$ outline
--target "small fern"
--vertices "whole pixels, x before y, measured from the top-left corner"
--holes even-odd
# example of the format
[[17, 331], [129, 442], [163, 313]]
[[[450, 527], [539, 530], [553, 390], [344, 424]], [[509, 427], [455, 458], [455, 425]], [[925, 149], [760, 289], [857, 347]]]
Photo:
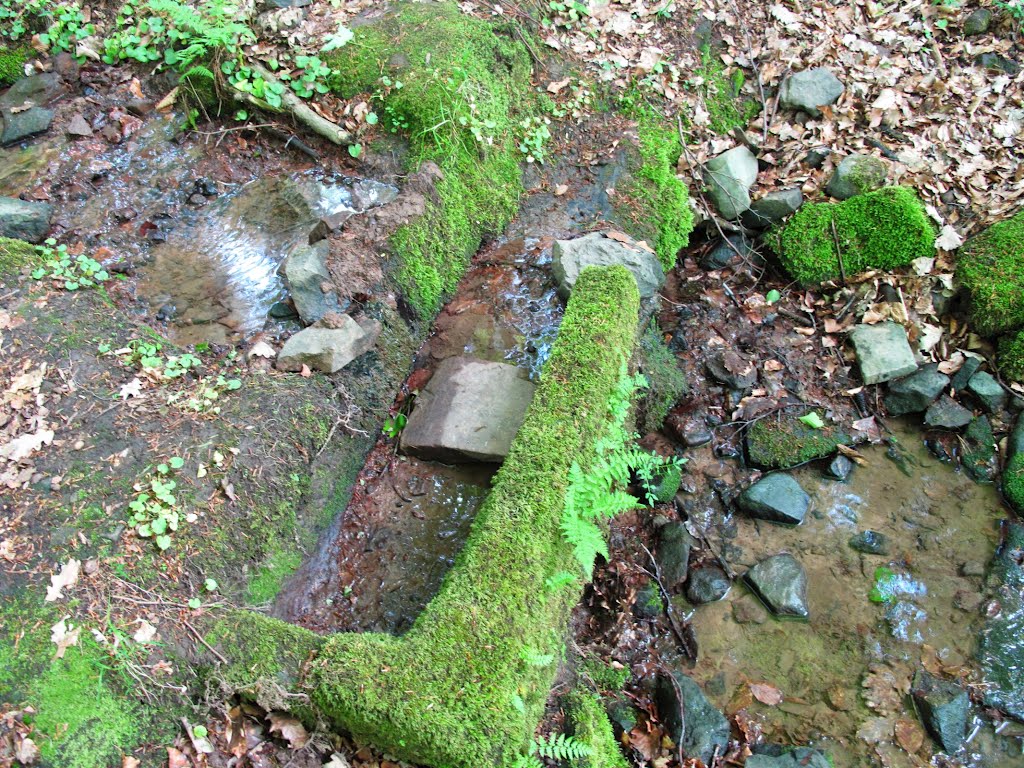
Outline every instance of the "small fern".
[[567, 571], [561, 571], [545, 580], [545, 587], [550, 592], [555, 592], [563, 588], [571, 585], [577, 582], [577, 576]]
[[576, 760], [590, 755], [591, 749], [589, 745], [563, 733], [552, 733], [545, 737], [536, 738], [531, 746], [531, 754], [556, 760]]
[[531, 648], [522, 648], [521, 655], [524, 661], [531, 666], [544, 667], [548, 666], [554, 662], [555, 658], [554, 654], [546, 654], [540, 653]]
[[537, 756], [532, 754], [530, 755], [520, 755], [513, 764], [513, 768], [546, 768]]

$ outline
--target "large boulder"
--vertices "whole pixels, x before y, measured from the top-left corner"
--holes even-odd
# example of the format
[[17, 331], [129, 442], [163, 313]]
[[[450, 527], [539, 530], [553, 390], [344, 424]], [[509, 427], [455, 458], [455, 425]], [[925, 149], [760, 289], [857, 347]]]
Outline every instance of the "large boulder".
[[53, 212], [53, 206], [49, 204], [40, 202], [24, 201], [17, 198], [0, 197], [0, 236], [23, 240], [33, 243], [39, 243], [45, 238], [50, 226], [50, 222]]
[[581, 237], [569, 240], [557, 240], [554, 245], [552, 269], [560, 294], [567, 299], [583, 268], [590, 266], [600, 266], [622, 265], [632, 272], [637, 282], [641, 298], [650, 298], [660, 289], [665, 279], [664, 272], [656, 254], [639, 246], [627, 237], [626, 242], [608, 237], [598, 231]]
[[757, 159], [747, 147], [740, 145], [708, 161], [704, 175], [709, 189], [709, 195], [724, 218], [729, 219], [736, 219], [751, 206], [750, 189], [756, 180], [758, 171]]
[[835, 103], [845, 90], [844, 84], [828, 70], [823, 68], [812, 68], [792, 75], [783, 82], [780, 93], [780, 103], [783, 108], [806, 112], [812, 116], [817, 117], [821, 115], [820, 106], [830, 106]]
[[878, 158], [865, 155], [852, 155], [845, 158], [840, 162], [827, 186], [826, 190], [829, 195], [839, 200], [843, 200], [882, 188], [885, 184], [888, 171], [886, 164]]
[[710, 766], [716, 752], [720, 755], [724, 754], [730, 738], [730, 726], [728, 720], [709, 702], [698, 684], [679, 670], [658, 675], [656, 701], [660, 718], [673, 742], [679, 745], [686, 757], [697, 758]]
[[849, 337], [855, 351], [862, 378], [865, 384], [874, 384], [905, 376], [916, 371], [917, 365], [903, 326], [893, 322], [888, 321], [873, 325], [863, 324], [856, 326], [850, 333]]
[[796, 525], [802, 522], [810, 505], [810, 498], [795, 479], [785, 473], [775, 473], [765, 477], [745, 490], [739, 497], [738, 504], [739, 508], [756, 518], [784, 524]]
[[349, 316], [345, 315], [337, 328], [307, 328], [290, 337], [278, 355], [276, 366], [281, 371], [300, 371], [304, 365], [326, 373], [336, 372], [373, 347], [380, 333], [380, 324], [375, 322], [361, 325]]
[[326, 265], [326, 261], [329, 254], [329, 243], [324, 239], [313, 245], [300, 244], [293, 249], [284, 263], [283, 271], [291, 296], [301, 320], [308, 325], [314, 323], [328, 313], [340, 311], [336, 294], [330, 288], [331, 278]]
[[507, 456], [512, 440], [522, 423], [533, 396], [535, 386], [525, 378], [522, 370], [514, 366], [466, 357], [454, 357], [443, 360], [429, 382], [417, 397], [415, 407], [402, 434], [401, 447], [404, 452], [426, 459], [460, 462], [465, 461], [500, 462]]

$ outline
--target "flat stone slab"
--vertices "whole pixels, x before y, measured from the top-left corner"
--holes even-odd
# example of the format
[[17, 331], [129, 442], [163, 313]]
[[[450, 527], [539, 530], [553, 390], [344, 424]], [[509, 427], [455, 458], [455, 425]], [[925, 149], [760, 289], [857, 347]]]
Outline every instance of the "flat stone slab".
[[807, 587], [806, 574], [802, 565], [791, 554], [785, 553], [766, 558], [759, 562], [745, 574], [745, 579], [757, 595], [762, 599], [772, 612], [779, 616], [807, 619], [809, 615], [806, 593]]
[[741, 219], [745, 226], [758, 229], [764, 229], [780, 222], [800, 208], [803, 203], [803, 196], [800, 188], [791, 188], [770, 192], [752, 202], [749, 209], [742, 214]]
[[21, 200], [17, 198], [0, 197], [0, 236], [24, 240], [33, 243], [40, 243], [46, 236], [50, 228], [50, 222], [53, 212], [53, 206], [46, 203]]
[[24, 111], [18, 112], [7, 110], [2, 110], [3, 130], [0, 134], [0, 144], [6, 145], [12, 144], [48, 130], [54, 118], [54, 111], [38, 107], [33, 107]]
[[380, 333], [380, 324], [376, 323], [363, 327], [349, 316], [345, 315], [340, 328], [306, 328], [290, 337], [278, 355], [276, 366], [281, 371], [301, 371], [303, 365], [327, 373], [336, 372], [373, 347]]
[[773, 522], [794, 525], [802, 523], [810, 504], [810, 498], [797, 481], [787, 474], [775, 473], [767, 476], [745, 490], [738, 499], [740, 509], [757, 518]]
[[845, 90], [843, 83], [826, 68], [812, 68], [792, 75], [784, 80], [780, 90], [780, 102], [783, 108], [803, 111], [815, 117], [821, 116], [820, 106], [830, 106], [835, 103]]
[[515, 366], [467, 357], [453, 357], [442, 361], [429, 382], [416, 398], [416, 404], [401, 437], [401, 448], [406, 453], [427, 459], [454, 462], [501, 462], [507, 455], [513, 439], [524, 419], [536, 387], [524, 377], [524, 372]]
[[998, 413], [1007, 402], [1007, 394], [996, 378], [987, 372], [979, 371], [970, 378], [966, 390], [974, 399], [980, 403], [984, 409], [990, 413]]
[[973, 420], [973, 413], [945, 394], [929, 407], [926, 412], [924, 421], [927, 426], [949, 429], [957, 429], [968, 425]]
[[652, 297], [664, 283], [665, 277], [662, 267], [655, 254], [636, 245], [634, 241], [622, 242], [598, 232], [568, 240], [558, 240], [554, 243], [552, 270], [560, 294], [567, 299], [583, 268], [590, 266], [601, 266], [621, 265], [633, 272], [642, 299]]
[[917, 369], [917, 364], [907, 338], [906, 332], [902, 325], [892, 322], [885, 322], [874, 325], [861, 324], [853, 328], [849, 337], [855, 351], [864, 384], [875, 384], [908, 375]]

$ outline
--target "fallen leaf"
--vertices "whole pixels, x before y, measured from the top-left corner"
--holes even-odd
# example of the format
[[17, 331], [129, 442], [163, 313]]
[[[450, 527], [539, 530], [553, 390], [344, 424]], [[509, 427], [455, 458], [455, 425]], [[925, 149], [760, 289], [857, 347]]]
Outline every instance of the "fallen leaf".
[[229, 482], [225, 477], [221, 482], [221, 487], [227, 497], [233, 502], [237, 501], [237, 496], [234, 489], [233, 483]]
[[661, 737], [659, 731], [650, 732], [643, 730], [638, 726], [632, 729], [629, 734], [630, 745], [635, 749], [644, 760], [650, 761], [660, 749]]
[[565, 79], [551, 82], [547, 87], [548, 92], [556, 95], [571, 82], [571, 78], [567, 77]]
[[53, 574], [50, 579], [51, 583], [47, 590], [45, 602], [53, 602], [64, 597], [62, 590], [73, 586], [78, 581], [81, 565], [81, 561], [71, 558], [62, 566], [61, 571], [57, 574]]
[[119, 390], [119, 394], [121, 398], [126, 399], [133, 397], [141, 397], [143, 383], [140, 379], [136, 377], [129, 382], [121, 386]]
[[560, 184], [555, 187], [554, 194], [556, 196], [561, 196], [565, 195], [568, 191], [569, 187], [565, 184]]
[[896, 721], [894, 732], [896, 740], [900, 747], [909, 753], [915, 753], [922, 747], [924, 740], [924, 733], [920, 726], [914, 721], [906, 719], [901, 719]]
[[276, 353], [271, 345], [265, 341], [257, 341], [247, 353], [247, 357], [251, 358], [253, 357], [274, 358]]
[[139, 628], [135, 633], [133, 637], [136, 642], [143, 643], [149, 643], [156, 637], [156, 627], [144, 619], [139, 619]]
[[941, 250], [950, 251], [957, 249], [964, 241], [951, 225], [944, 225], [939, 235], [935, 241], [935, 246]]
[[65, 652], [69, 647], [77, 645], [79, 640], [81, 628], [66, 623], [67, 616], [51, 627], [51, 641], [57, 645], [57, 650], [54, 658], [63, 658]]
[[22, 765], [30, 765], [36, 762], [39, 758], [39, 749], [31, 738], [25, 737], [18, 742], [15, 749], [15, 760]]
[[0, 447], [0, 457], [13, 462], [22, 461], [38, 450], [44, 445], [52, 443], [55, 431], [47, 429], [41, 429], [35, 433], [22, 435]]
[[333, 752], [329, 761], [323, 764], [323, 768], [351, 768], [347, 759], [341, 754], [337, 752]]
[[770, 359], [765, 362], [763, 367], [765, 371], [770, 372], [778, 372], [784, 370], [785, 366], [779, 361], [774, 359]]
[[311, 370], [307, 364], [303, 364], [300, 371], [300, 376], [304, 378], [311, 378], [312, 374]]
[[272, 712], [268, 715], [271, 724], [269, 729], [270, 733], [279, 732], [283, 738], [287, 740], [291, 749], [300, 749], [308, 743], [309, 735], [303, 725], [296, 718], [277, 712]]
[[778, 688], [766, 683], [752, 683], [749, 687], [752, 694], [755, 699], [764, 704], [771, 706], [777, 706], [783, 702], [783, 694]]
[[167, 747], [168, 759], [168, 768], [191, 768], [192, 763], [184, 753], [173, 747]]

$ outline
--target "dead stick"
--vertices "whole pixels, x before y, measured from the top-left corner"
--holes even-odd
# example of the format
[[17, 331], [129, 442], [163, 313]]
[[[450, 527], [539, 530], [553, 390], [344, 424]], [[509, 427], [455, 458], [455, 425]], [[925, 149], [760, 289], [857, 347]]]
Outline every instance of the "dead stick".
[[229, 662], [205, 640], [197, 630], [186, 620], [182, 619], [183, 625], [192, 632], [196, 639], [220, 660], [224, 665], [229, 665]]

